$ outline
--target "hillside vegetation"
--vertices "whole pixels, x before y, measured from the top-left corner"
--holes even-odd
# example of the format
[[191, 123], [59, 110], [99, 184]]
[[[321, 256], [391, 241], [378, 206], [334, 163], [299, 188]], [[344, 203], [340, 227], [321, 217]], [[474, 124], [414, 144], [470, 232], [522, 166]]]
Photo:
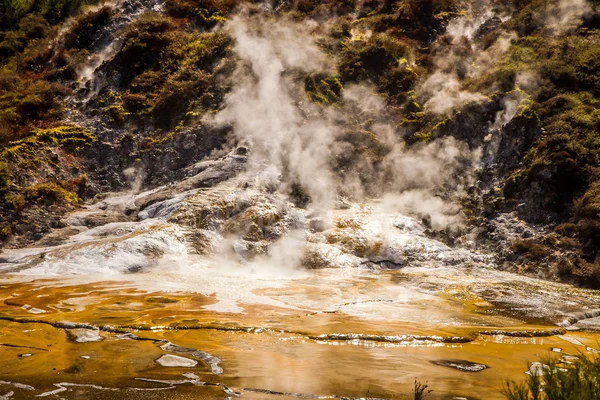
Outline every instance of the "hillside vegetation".
[[[516, 0], [507, 1], [425, 0], [298, 0], [293, 2], [249, 3], [233, 0], [165, 0], [161, 12], [148, 10], [119, 29], [120, 42], [112, 55], [91, 70], [111, 84], [93, 89], [84, 85], [89, 76], [89, 58], [109, 24], [121, 18], [122, 10], [114, 5], [81, 0], [6, 0], [0, 4], [0, 237], [6, 246], [20, 246], [33, 243], [51, 228], [60, 227], [63, 214], [107, 188], [124, 189], [128, 183], [120, 165], [137, 160], [159, 160], [167, 154], [183, 166], [201, 157], [182, 144], [204, 117], [222, 108], [237, 64], [231, 37], [223, 26], [246, 4], [251, 10], [294, 21], [316, 20], [323, 28], [318, 44], [336, 62], [331, 74], [306, 74], [303, 79], [305, 99], [320, 107], [336, 107], [346, 87], [356, 83], [371, 83], [385, 100], [387, 114], [401, 140], [414, 147], [448, 135], [467, 142], [472, 149], [485, 147], [484, 156], [494, 160], [478, 170], [478, 182], [461, 195], [467, 226], [454, 236], [474, 234], [474, 246], [495, 248], [497, 240], [509, 241], [498, 263], [518, 271], [600, 288], [600, 27], [600, 1]], [[368, 126], [356, 123], [344, 137], [350, 150], [332, 162], [340, 172], [367, 157], [375, 162], [386, 152]], [[514, 213], [537, 233], [533, 235], [499, 237], [493, 223], [500, 214]], [[72, 107], [102, 121], [102, 130], [95, 131], [72, 117]], [[144, 185], [153, 186], [173, 177], [148, 169]], [[116, 161], [114, 166], [104, 157], [108, 152]], [[203, 130], [193, 137], [212, 137]], [[88, 96], [85, 104], [72, 101]], [[225, 142], [215, 138], [215, 148]]]

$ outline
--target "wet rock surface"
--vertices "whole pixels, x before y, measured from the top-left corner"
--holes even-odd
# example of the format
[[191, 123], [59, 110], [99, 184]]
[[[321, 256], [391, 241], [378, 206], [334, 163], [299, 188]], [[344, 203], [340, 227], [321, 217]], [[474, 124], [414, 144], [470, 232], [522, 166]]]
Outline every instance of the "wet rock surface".
[[[72, 378], [31, 385], [36, 394], [53, 393], [73, 399], [77, 393], [102, 398], [128, 393], [126, 388], [136, 388], [132, 398], [143, 398], [151, 390], [168, 390], [182, 396], [215, 390], [217, 394], [254, 398], [258, 395], [310, 398], [328, 397], [359, 398], [364, 388], [343, 393], [326, 383], [352, 374], [357, 367], [363, 377], [366, 366], [371, 381], [380, 379], [383, 386], [395, 375], [419, 376], [417, 371], [425, 371], [438, 382], [452, 382], [453, 393], [462, 393], [475, 382], [469, 376], [481, 376], [491, 369], [505, 369], [508, 363], [521, 377], [523, 362], [537, 353], [560, 348], [563, 363], [573, 362], [576, 351], [595, 351], [594, 338], [574, 332], [552, 332], [552, 326], [541, 326], [535, 330], [527, 324], [490, 313], [489, 303], [481, 316], [456, 306], [458, 297], [466, 301], [464, 290], [446, 291], [443, 297], [414, 290], [416, 286], [406, 286], [409, 275], [415, 284], [420, 273], [414, 266], [399, 270], [381, 270], [378, 279], [372, 279], [373, 271], [355, 275], [362, 269], [352, 268], [352, 278], [338, 270], [313, 271], [319, 278], [297, 280], [261, 293], [281, 301], [259, 305], [244, 304], [245, 312], [221, 313], [202, 308], [215, 300], [191, 293], [147, 293], [133, 289], [124, 289], [122, 283], [48, 287], [48, 281], [37, 282], [34, 291], [17, 284], [0, 288], [0, 298], [10, 298], [10, 306], [5, 304], [0, 322], [3, 352], [0, 361], [34, 363], [37, 374], [52, 374], [52, 368], [57, 368]], [[257, 359], [267, 375], [285, 376], [301, 369], [309, 375], [303, 386], [266, 382], [257, 373]], [[50, 312], [33, 317], [18, 305], [25, 303], [38, 308], [43, 300]], [[477, 385], [503, 385], [499, 376], [486, 375]], [[34, 349], [6, 347], [5, 343], [19, 343], [21, 334]], [[16, 370], [9, 381], [29, 384], [33, 381]], [[348, 366], [339, 363], [339, 352], [359, 361]], [[91, 320], [97, 324], [54, 322], [57, 320]], [[332, 278], [344, 290], [334, 294], [330, 290]], [[501, 360], [495, 355], [507, 351], [519, 356]], [[99, 376], [96, 371], [109, 363], [108, 375]], [[55, 355], [64, 353], [64, 346], [71, 346], [65, 361]], [[391, 398], [383, 390], [372, 397]], [[282, 353], [286, 362], [266, 362], [270, 358], [281, 359]], [[429, 360], [444, 368], [432, 369]], [[315, 365], [324, 365], [326, 369], [315, 371]], [[237, 291], [251, 280], [247, 281], [232, 290]], [[329, 366], [338, 373], [328, 375]], [[86, 340], [73, 343], [75, 336]], [[191, 369], [183, 377], [181, 369]], [[67, 342], [64, 330], [72, 337]], [[103, 337], [103, 341], [86, 341]], [[480, 327], [473, 333], [474, 323]], [[327, 332], [328, 326], [337, 330]]]
[[433, 364], [437, 365], [456, 369], [463, 372], [480, 372], [490, 367], [489, 366], [465, 360], [458, 360], [452, 359], [454, 360], [442, 360], [432, 361]]
[[[189, 263], [211, 263], [215, 254], [226, 254], [241, 264], [269, 265], [275, 257], [278, 266], [284, 264], [292, 269], [355, 268], [373, 271], [412, 269], [421, 275], [412, 275], [412, 284], [424, 292], [438, 295], [464, 280], [471, 293], [508, 316], [524, 317], [545, 323], [558, 324], [579, 314], [584, 316], [575, 320], [589, 319], [585, 314], [600, 309], [597, 296], [592, 292], [571, 288], [554, 290], [552, 285], [495, 272], [497, 257], [451, 246], [431, 237], [426, 226], [414, 218], [382, 212], [377, 202], [361, 205], [345, 202], [342, 208], [325, 213], [308, 213], [277, 193], [271, 193], [252, 176], [243, 175], [246, 165], [244, 151], [238, 150], [217, 159], [203, 161], [189, 170], [192, 176], [178, 183], [139, 193], [118, 193], [99, 197], [96, 202], [64, 219], [70, 228], [56, 231], [58, 246], [5, 253], [4, 271], [19, 271], [31, 274], [68, 274], [78, 275], [103, 272], [109, 275], [129, 274], [134, 275], [161, 270], [182, 256], [189, 257]], [[493, 230], [508, 246], [515, 237], [528, 237], [534, 230], [511, 213], [498, 218], [498, 226]], [[284, 249], [286, 258], [277, 259]], [[101, 260], [100, 264], [90, 263], [92, 259]], [[586, 326], [591, 328], [592, 320]]]
[[173, 355], [164, 355], [155, 361], [160, 365], [166, 367], [195, 367], [198, 363], [197, 361], [187, 358], [179, 356]]
[[574, 323], [570, 328], [576, 330], [581, 329], [585, 330], [590, 331], [600, 332], [600, 317], [596, 316], [597, 317], [593, 317], [582, 319]]
[[70, 329], [66, 332], [72, 340], [77, 343], [95, 342], [101, 341], [105, 338], [99, 335], [99, 331], [90, 329], [77, 328], [75, 329]]
[[170, 343], [166, 343], [160, 346], [160, 348], [165, 351], [190, 355], [203, 361], [209, 365], [213, 374], [222, 374], [223, 370], [220, 366], [221, 360], [218, 358], [212, 355], [202, 351], [190, 348], [183, 347]]

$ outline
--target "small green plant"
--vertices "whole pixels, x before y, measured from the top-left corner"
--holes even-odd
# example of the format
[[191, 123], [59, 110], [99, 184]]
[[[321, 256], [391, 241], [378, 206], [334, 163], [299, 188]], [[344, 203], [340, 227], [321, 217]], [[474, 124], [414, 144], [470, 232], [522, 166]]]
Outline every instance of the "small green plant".
[[327, 76], [324, 74], [315, 74], [317, 75], [307, 77], [305, 80], [305, 90], [310, 99], [314, 102], [324, 104], [330, 104], [338, 101], [342, 91], [343, 87], [339, 80], [336, 76]]
[[600, 382], [598, 378], [600, 374], [600, 356], [580, 354], [578, 359], [571, 365], [562, 365], [557, 359], [542, 359], [539, 368], [534, 368], [524, 382], [507, 381], [502, 391], [507, 400], [595, 400], [600, 398]]

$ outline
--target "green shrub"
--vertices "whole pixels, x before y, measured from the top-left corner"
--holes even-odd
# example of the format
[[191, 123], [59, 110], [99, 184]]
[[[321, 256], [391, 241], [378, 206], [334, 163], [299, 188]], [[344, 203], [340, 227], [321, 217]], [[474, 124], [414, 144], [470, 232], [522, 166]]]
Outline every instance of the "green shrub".
[[5, 190], [11, 183], [11, 178], [10, 169], [8, 165], [5, 161], [0, 161], [0, 190]]
[[382, 46], [380, 42], [375, 41], [363, 42], [357, 42], [355, 41], [347, 45], [341, 55], [341, 63], [339, 67], [341, 77], [343, 81], [363, 81], [369, 79], [376, 81], [395, 63], [396, 59], [394, 53], [387, 48]]
[[546, 358], [541, 360], [541, 375], [534, 373], [528, 375], [525, 382], [507, 381], [502, 391], [507, 400], [595, 400], [600, 398], [600, 363], [600, 356], [580, 354], [573, 365], [564, 365], [555, 359]]
[[211, 28], [217, 23], [225, 21], [227, 15], [232, 11], [239, 1], [235, 0], [230, 0], [226, 1], [220, 0], [167, 0], [165, 3], [165, 9], [169, 15], [178, 18], [189, 18], [198, 26], [207, 28]]
[[201, 8], [195, 10], [193, 21], [196, 25], [208, 28], [212, 28], [218, 23], [222, 23], [227, 20], [220, 10]]
[[78, 203], [80, 200], [76, 193], [68, 191], [57, 183], [51, 182], [49, 183], [42, 183], [23, 188], [21, 192], [24, 198], [27, 203], [42, 204], [51, 204], [59, 202]]
[[74, 15], [86, 4], [93, 4], [97, 0], [5, 0], [0, 3], [0, 26], [9, 29], [20, 23], [23, 19], [33, 15], [42, 17], [54, 24], [61, 22], [67, 18]]
[[23, 32], [15, 31], [9, 31], [4, 34], [2, 39], [0, 42], [0, 61], [7, 58], [24, 49], [27, 43], [27, 38]]
[[0, 62], [17, 53], [23, 50], [31, 41], [45, 37], [49, 30], [49, 25], [45, 19], [41, 16], [32, 14], [23, 18], [19, 23], [17, 29], [5, 32], [0, 37]]
[[48, 82], [41, 80], [29, 80], [16, 76], [6, 76], [0, 79], [0, 125], [4, 126], [6, 130], [7, 140], [14, 140], [19, 138], [26, 130], [30, 129], [30, 124], [36, 121], [52, 122], [62, 115], [62, 106], [59, 100], [70, 92], [61, 84]]
[[52, 148], [58, 148], [70, 153], [78, 152], [91, 145], [96, 138], [81, 127], [73, 126], [60, 126], [53, 128], [36, 130], [31, 135], [20, 140], [10, 142], [6, 144], [0, 153], [0, 158], [4, 161], [10, 163], [14, 163], [22, 168], [34, 168], [43, 159], [42, 152]]
[[157, 127], [163, 129], [172, 129], [190, 112], [201, 112], [218, 108], [226, 91], [218, 81], [214, 69], [219, 64], [219, 73], [232, 70], [225, 61], [217, 64], [217, 60], [226, 59], [230, 53], [231, 38], [223, 32], [205, 32], [176, 30], [170, 19], [149, 14], [134, 27], [128, 29], [123, 48], [115, 59], [124, 60], [131, 56], [131, 52], [143, 51], [150, 44], [159, 46], [151, 54], [147, 54], [148, 62], [141, 60], [139, 65], [124, 65], [118, 61], [113, 64], [125, 79], [121, 80], [123, 95], [118, 99], [106, 99], [101, 102], [105, 112], [113, 121], [122, 122], [127, 118], [140, 118], [144, 116], [151, 116]]
[[316, 74], [305, 78], [305, 90], [311, 100], [316, 103], [329, 104], [337, 102], [341, 94], [343, 87], [337, 76], [328, 76], [324, 74]]
[[4, 196], [4, 200], [16, 211], [21, 211], [25, 208], [27, 201], [25, 197], [22, 193], [18, 192], [12, 192], [10, 193], [9, 193]]
[[29, 39], [40, 39], [45, 37], [48, 33], [50, 28], [49, 24], [43, 16], [35, 14], [29, 14], [20, 20], [18, 24], [18, 30], [22, 33]]
[[70, 152], [74, 152], [79, 151], [91, 145], [95, 138], [90, 132], [78, 126], [72, 126], [67, 125], [53, 128], [36, 130], [32, 139], [38, 141], [44, 142], [60, 148]]
[[210, 75], [203, 71], [194, 69], [190, 69], [174, 75], [165, 85], [162, 91], [160, 92], [153, 110], [153, 115], [158, 127], [166, 129], [172, 128], [187, 112], [192, 102], [198, 98], [202, 100], [201, 94], [209, 92], [210, 86]]
[[125, 110], [129, 113], [139, 113], [149, 108], [151, 104], [148, 98], [143, 94], [142, 94], [128, 92], [123, 95], [123, 106]]
[[4, 0], [0, 5], [0, 21], [2, 26], [10, 27], [14, 26], [17, 22], [19, 20], [33, 9], [36, 3], [36, 0]]

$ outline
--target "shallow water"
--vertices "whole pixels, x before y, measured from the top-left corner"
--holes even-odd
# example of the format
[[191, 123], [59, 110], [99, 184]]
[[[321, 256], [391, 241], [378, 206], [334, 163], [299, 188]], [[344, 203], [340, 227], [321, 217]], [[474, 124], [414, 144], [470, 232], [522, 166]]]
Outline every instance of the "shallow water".
[[[323, 270], [283, 279], [247, 276], [235, 279], [229, 272], [216, 279], [191, 278], [168, 290], [168, 275], [150, 273], [136, 276], [134, 280], [83, 283], [88, 277], [54, 280], [5, 277], [1, 285], [0, 348], [1, 381], [33, 386], [34, 390], [23, 390], [5, 383], [0, 388], [26, 398], [32, 394], [76, 398], [150, 398], [148, 388], [168, 391], [168, 398], [226, 398], [228, 389], [246, 398], [276, 398], [306, 395], [355, 397], [409, 398], [413, 380], [427, 381], [434, 390], [430, 398], [500, 399], [499, 390], [506, 378], [521, 379], [527, 369], [527, 362], [550, 354], [553, 347], [571, 355], [597, 348], [598, 335], [571, 331], [560, 337], [551, 319], [561, 320], [564, 316], [557, 310], [545, 323], [533, 322], [516, 306], [498, 306], [473, 293], [467, 283], [451, 284], [436, 293], [430, 289], [423, 271], [403, 271]], [[161, 349], [163, 339], [179, 346], [200, 350], [220, 359], [223, 374], [213, 374], [208, 364], [193, 356]], [[438, 360], [465, 360], [490, 366], [481, 372], [465, 372], [432, 363]], [[156, 361], [166, 353], [200, 361], [193, 367], [161, 367]], [[236, 299], [239, 312], [217, 312], [221, 298]], [[91, 341], [78, 342], [72, 328], [91, 331]], [[63, 382], [98, 386], [67, 386], [58, 394], [49, 394]], [[524, 290], [535, 288], [535, 281], [519, 280]], [[160, 291], [149, 290], [148, 283], [166, 282]], [[199, 386], [199, 382], [207, 382], [226, 386]], [[189, 379], [186, 374], [195, 373], [199, 378]]]

